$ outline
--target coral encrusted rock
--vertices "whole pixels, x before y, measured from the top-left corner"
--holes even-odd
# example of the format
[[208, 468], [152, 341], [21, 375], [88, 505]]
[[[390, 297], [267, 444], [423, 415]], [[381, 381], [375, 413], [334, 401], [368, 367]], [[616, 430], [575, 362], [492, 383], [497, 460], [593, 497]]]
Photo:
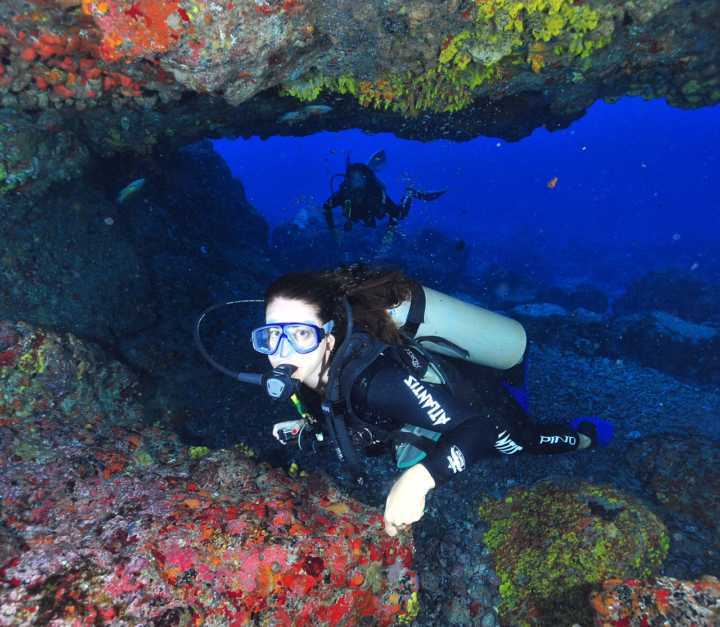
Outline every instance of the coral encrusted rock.
[[292, 478], [284, 470], [257, 463], [245, 446], [212, 452], [189, 449], [161, 425], [143, 425], [130, 371], [71, 335], [60, 335], [21, 323], [1, 322], [0, 327], [0, 595], [0, 625], [156, 624], [212, 624], [339, 625], [366, 622], [381, 625], [412, 619], [417, 612], [417, 578], [412, 568], [412, 538], [392, 539], [384, 533], [381, 513], [341, 494], [327, 478], [316, 475]]
[[589, 625], [590, 612], [588, 598], [590, 590], [611, 576], [637, 577], [655, 574], [667, 554], [669, 542], [664, 524], [639, 501], [612, 488], [586, 484], [562, 486], [547, 481], [530, 488], [514, 488], [502, 500], [487, 499], [480, 507], [480, 515], [490, 525], [484, 540], [493, 553], [496, 571], [500, 579], [501, 611], [506, 624], [567, 624], [569, 620]]

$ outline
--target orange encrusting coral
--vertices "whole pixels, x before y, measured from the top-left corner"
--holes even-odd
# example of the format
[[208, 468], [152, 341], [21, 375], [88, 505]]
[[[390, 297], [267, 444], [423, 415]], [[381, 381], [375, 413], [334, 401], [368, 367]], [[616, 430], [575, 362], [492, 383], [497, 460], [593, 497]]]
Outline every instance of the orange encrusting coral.
[[130, 60], [165, 53], [177, 43], [183, 30], [183, 26], [187, 23], [183, 17], [184, 11], [179, 5], [179, 0], [136, 0], [132, 2], [116, 2], [92, 0], [83, 4], [83, 9], [87, 15], [91, 15], [102, 32], [102, 41], [100, 45], [100, 55], [105, 61]]
[[[25, 91], [35, 95], [45, 94], [54, 103], [92, 101], [112, 91], [119, 96], [134, 98], [142, 95], [141, 82], [127, 74], [128, 70], [119, 71], [101, 58], [101, 34], [96, 29], [74, 26], [67, 29], [29, 28], [14, 28], [3, 26], [0, 32], [10, 53], [10, 63], [0, 65], [0, 86], [17, 86], [16, 91]], [[145, 69], [145, 78], [165, 85], [171, 78], [158, 67], [151, 66]]]

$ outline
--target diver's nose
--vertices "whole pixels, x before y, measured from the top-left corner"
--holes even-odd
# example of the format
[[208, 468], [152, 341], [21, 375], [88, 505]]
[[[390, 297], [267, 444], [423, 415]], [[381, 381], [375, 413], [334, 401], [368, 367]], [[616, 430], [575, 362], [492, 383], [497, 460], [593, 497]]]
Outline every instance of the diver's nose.
[[278, 348], [277, 353], [281, 358], [289, 357], [294, 351], [290, 343], [286, 337], [282, 337]]

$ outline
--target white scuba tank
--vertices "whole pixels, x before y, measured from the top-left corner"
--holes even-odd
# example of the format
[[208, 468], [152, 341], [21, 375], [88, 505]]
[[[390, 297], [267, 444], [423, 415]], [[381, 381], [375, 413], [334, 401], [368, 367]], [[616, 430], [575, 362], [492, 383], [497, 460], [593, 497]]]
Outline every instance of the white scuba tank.
[[[466, 361], [502, 370], [506, 370], [520, 363], [525, 353], [527, 337], [523, 326], [517, 321], [445, 294], [424, 286], [417, 286], [422, 290], [422, 294], [414, 291], [412, 298], [387, 311], [399, 328], [407, 323], [413, 298], [424, 299], [424, 309], [421, 301], [416, 307], [421, 306], [414, 317], [421, 322], [412, 337], [419, 338], [426, 336], [441, 337], [467, 351]], [[458, 353], [444, 346], [428, 341], [423, 341], [422, 346], [433, 352], [453, 357], [460, 357]]]

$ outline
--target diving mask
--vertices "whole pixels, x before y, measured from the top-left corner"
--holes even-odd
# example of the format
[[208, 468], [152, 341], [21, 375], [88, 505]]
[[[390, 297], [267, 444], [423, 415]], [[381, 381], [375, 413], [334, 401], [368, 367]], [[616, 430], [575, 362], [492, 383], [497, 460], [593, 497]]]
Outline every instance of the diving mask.
[[253, 348], [258, 352], [270, 356], [277, 352], [283, 338], [287, 340], [294, 351], [300, 354], [306, 354], [316, 350], [319, 344], [334, 327], [334, 321], [331, 320], [320, 327], [313, 324], [292, 322], [271, 324], [264, 325], [253, 330], [251, 336]]

